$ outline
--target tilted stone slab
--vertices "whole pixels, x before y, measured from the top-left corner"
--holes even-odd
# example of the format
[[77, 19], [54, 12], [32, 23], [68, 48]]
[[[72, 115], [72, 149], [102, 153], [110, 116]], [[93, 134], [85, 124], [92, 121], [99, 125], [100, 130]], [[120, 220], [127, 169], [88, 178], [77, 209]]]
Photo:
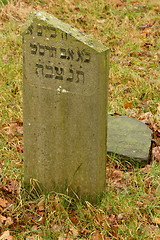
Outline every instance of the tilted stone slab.
[[63, 192], [65, 188], [72, 189], [79, 197], [94, 199], [97, 194], [101, 194], [105, 187], [106, 135], [107, 137], [107, 104], [108, 68], [109, 52], [107, 48], [90, 37], [71, 26], [60, 21], [54, 17], [46, 13], [35, 11], [30, 14], [23, 29], [23, 61], [24, 119], [24, 171], [25, 182], [29, 183], [31, 178], [37, 179], [46, 192], [54, 191]]
[[132, 163], [137, 164], [142, 166], [148, 163], [150, 155], [151, 143], [153, 133], [146, 124], [143, 123], [133, 118], [125, 116], [113, 116], [109, 115], [108, 118], [108, 127], [107, 150], [108, 154], [114, 156], [114, 155], [123, 161], [127, 161]]

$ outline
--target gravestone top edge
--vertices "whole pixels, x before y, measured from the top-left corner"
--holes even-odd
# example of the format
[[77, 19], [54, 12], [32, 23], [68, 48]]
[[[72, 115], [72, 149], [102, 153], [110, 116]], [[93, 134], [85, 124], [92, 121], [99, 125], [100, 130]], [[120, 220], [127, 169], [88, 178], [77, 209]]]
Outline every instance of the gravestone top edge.
[[72, 26], [68, 24], [63, 22], [55, 17], [48, 13], [43, 12], [35, 10], [31, 12], [30, 12], [25, 23], [21, 32], [21, 35], [24, 36], [27, 34], [29, 34], [29, 28], [33, 23], [37, 21], [37, 23], [42, 22], [43, 22], [43, 25], [51, 25], [58, 29], [59, 29], [65, 32], [79, 41], [80, 41], [89, 47], [100, 53], [104, 52], [109, 51], [109, 48], [108, 48], [101, 43], [96, 40], [90, 36], [83, 33], [79, 30]]

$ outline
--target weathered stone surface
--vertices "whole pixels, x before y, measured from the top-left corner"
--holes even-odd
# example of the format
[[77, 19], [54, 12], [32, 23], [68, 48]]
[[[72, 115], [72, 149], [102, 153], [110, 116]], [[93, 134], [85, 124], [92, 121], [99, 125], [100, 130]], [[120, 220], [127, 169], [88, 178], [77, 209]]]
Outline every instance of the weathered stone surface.
[[101, 194], [105, 186], [106, 137], [107, 135], [107, 100], [108, 75], [108, 49], [90, 37], [85, 35], [81, 32], [73, 27], [60, 21], [54, 17], [45, 13], [34, 11], [30, 15], [23, 29], [23, 72], [24, 106], [24, 142], [25, 182], [28, 184], [31, 178], [37, 179], [47, 192], [54, 190], [62, 192], [67, 188], [72, 189], [81, 197], [90, 197], [92, 200], [97, 194]]
[[147, 164], [149, 159], [151, 145], [152, 135], [153, 134], [149, 127], [140, 121], [130, 117], [124, 116], [113, 116], [109, 115], [108, 118], [108, 129], [107, 148], [107, 152], [110, 156], [112, 153], [112, 155], [116, 154], [117, 157], [123, 161], [126, 161], [141, 165], [141, 166]]

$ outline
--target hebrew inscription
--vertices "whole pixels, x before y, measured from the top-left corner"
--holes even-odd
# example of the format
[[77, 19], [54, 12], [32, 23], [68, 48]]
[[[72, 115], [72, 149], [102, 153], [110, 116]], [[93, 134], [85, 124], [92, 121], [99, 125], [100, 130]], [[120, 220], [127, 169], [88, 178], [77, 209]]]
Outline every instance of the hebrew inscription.
[[[26, 64], [28, 64], [27, 69], [33, 68], [32, 78], [28, 77], [32, 84], [39, 84], [44, 87], [46, 83], [49, 84], [49, 80], [52, 87], [57, 89], [57, 84], [63, 84], [78, 85], [82, 88], [88, 87], [89, 83], [87, 79], [88, 79], [89, 69], [91, 69], [92, 61], [92, 55], [90, 49], [84, 45], [78, 44], [74, 42], [72, 43], [73, 38], [71, 34], [65, 33], [55, 27], [38, 24], [33, 24], [29, 26], [28, 31], [26, 35], [27, 40], [26, 41]], [[92, 90], [95, 84], [92, 84]], [[28, 70], [28, 76], [30, 73]]]

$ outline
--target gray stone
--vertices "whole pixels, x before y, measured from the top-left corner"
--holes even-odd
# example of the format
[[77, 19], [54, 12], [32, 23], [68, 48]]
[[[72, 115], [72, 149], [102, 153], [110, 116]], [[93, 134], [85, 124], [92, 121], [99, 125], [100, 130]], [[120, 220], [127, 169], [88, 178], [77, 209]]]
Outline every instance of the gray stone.
[[24, 173], [25, 183], [29, 185], [30, 179], [37, 179], [46, 192], [55, 191], [69, 193], [74, 192], [80, 197], [94, 200], [96, 196], [101, 194], [105, 188], [106, 139], [107, 135], [107, 99], [109, 50], [100, 43], [71, 26], [60, 21], [54, 17], [46, 13], [35, 11], [29, 15], [22, 32], [23, 40], [23, 78], [24, 102], [23, 106], [24, 112]]
[[107, 153], [110, 155], [114, 156], [114, 155], [123, 161], [127, 161], [142, 166], [148, 163], [150, 155], [151, 143], [153, 133], [152, 132], [147, 125], [133, 118], [125, 116], [113, 116], [109, 115], [108, 118], [108, 128], [107, 149]]

